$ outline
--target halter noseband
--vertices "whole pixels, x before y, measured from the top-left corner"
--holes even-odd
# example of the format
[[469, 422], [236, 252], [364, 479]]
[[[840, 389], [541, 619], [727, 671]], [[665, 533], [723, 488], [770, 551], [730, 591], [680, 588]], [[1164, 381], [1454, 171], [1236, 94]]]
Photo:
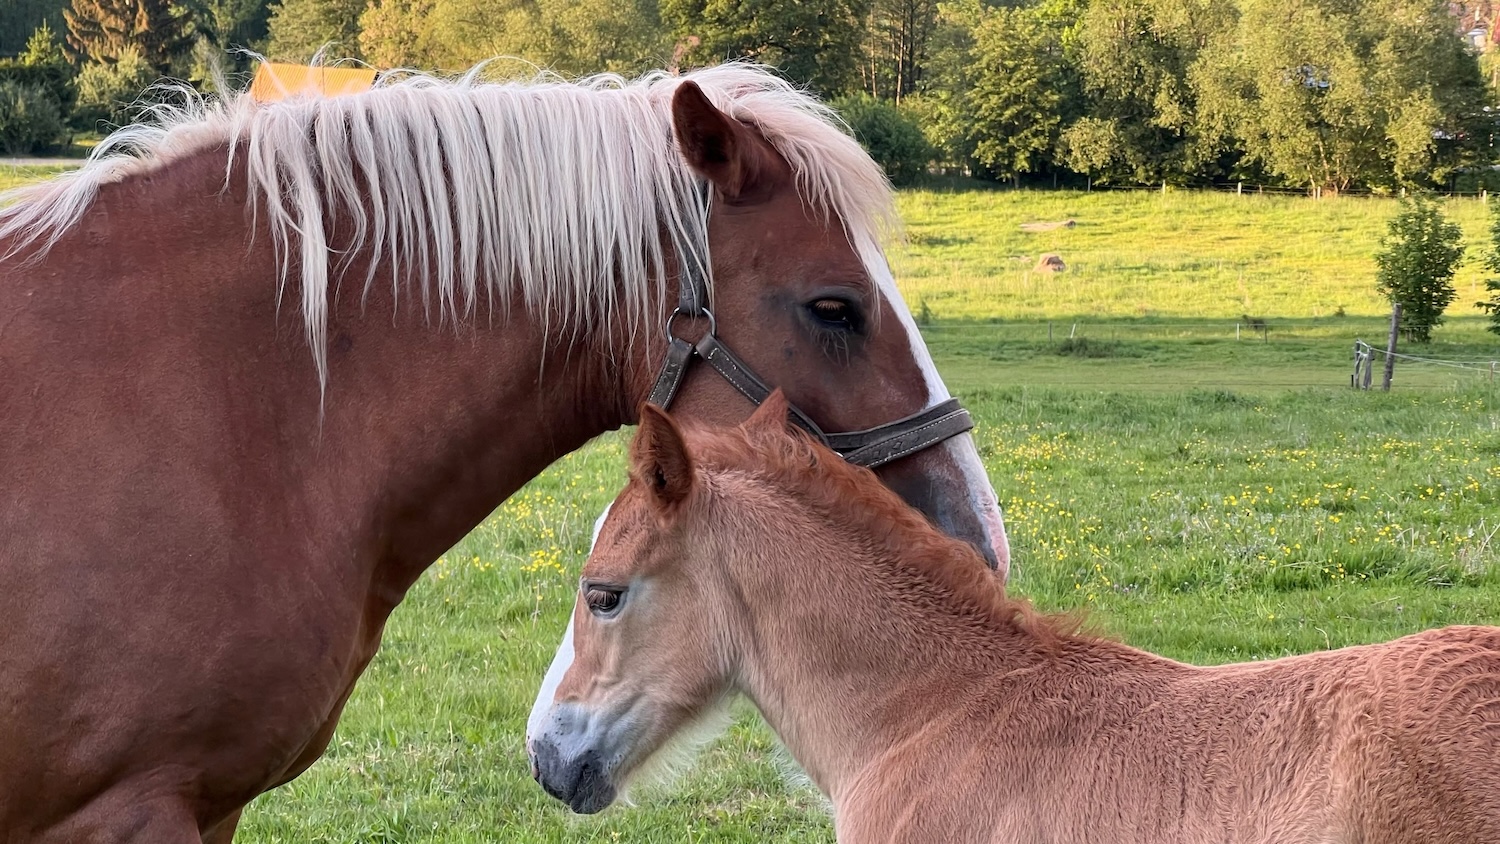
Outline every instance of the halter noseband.
[[[717, 338], [717, 323], [708, 305], [708, 290], [699, 262], [690, 259], [679, 249], [681, 276], [678, 305], [666, 320], [665, 330], [669, 348], [647, 401], [664, 409], [669, 408], [695, 359], [703, 360], [756, 406], [761, 405], [773, 390]], [[862, 431], [826, 434], [812, 419], [794, 405], [789, 405], [790, 420], [852, 463], [872, 469], [923, 450], [974, 428], [972, 418], [954, 397], [912, 415]], [[695, 345], [675, 335], [672, 328], [677, 317], [708, 319], [708, 330]]]

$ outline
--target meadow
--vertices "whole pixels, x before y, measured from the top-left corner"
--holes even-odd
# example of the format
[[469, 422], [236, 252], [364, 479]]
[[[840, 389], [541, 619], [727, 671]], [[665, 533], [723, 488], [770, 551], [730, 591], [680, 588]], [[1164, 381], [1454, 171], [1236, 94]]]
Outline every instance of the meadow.
[[[981, 189], [964, 182], [957, 188], [904, 191], [899, 198], [909, 246], [894, 253], [891, 260], [914, 311], [924, 302], [934, 319], [995, 320], [1100, 319], [1233, 319], [1241, 316], [1315, 319], [1339, 314], [1369, 316], [1389, 314], [1389, 306], [1373, 293], [1374, 257], [1396, 203], [1387, 197], [1331, 196], [1318, 199], [1287, 195], [1190, 191], [1020, 191]], [[1449, 313], [1454, 316], [1477, 315], [1472, 303], [1484, 297], [1479, 256], [1489, 249], [1488, 203], [1470, 196], [1440, 200], [1442, 212], [1462, 227], [1469, 253], [1454, 282], [1459, 295]], [[1034, 270], [1044, 252], [1060, 254], [1068, 270], [1054, 274]], [[1021, 224], [1074, 221], [1075, 225], [1042, 232], [1022, 232]]]
[[[1348, 389], [1351, 342], [1384, 338], [1383, 305], [1371, 291], [1372, 251], [1395, 204], [1387, 200], [1136, 193], [1059, 193], [929, 190], [902, 194], [911, 242], [893, 258], [940, 369], [976, 417], [978, 444], [1006, 512], [1017, 567], [1010, 588], [1050, 610], [1082, 610], [1096, 629], [1175, 658], [1203, 663], [1264, 658], [1378, 640], [1449, 623], [1500, 623], [1500, 388], [1489, 380], [1482, 362], [1500, 357], [1500, 340], [1464, 307], [1416, 355], [1473, 363], [1472, 368], [1401, 362], [1390, 394]], [[327, 756], [297, 780], [251, 804], [237, 841], [274, 842], [832, 842], [822, 799], [800, 781], [752, 710], [741, 704], [734, 726], [673, 784], [641, 789], [634, 805], [586, 818], [572, 816], [531, 782], [522, 746], [526, 714], [570, 611], [593, 519], [622, 483], [627, 432], [616, 432], [557, 462], [430, 568], [392, 618], [381, 653], [358, 686]], [[1446, 206], [1475, 242], [1485, 232], [1485, 207], [1476, 200], [1452, 200]], [[1042, 250], [1062, 253], [1069, 271], [1043, 278], [1028, 270]], [[1027, 236], [1021, 221], [1077, 219], [1075, 228]], [[1265, 335], [1234, 327], [1247, 314], [1267, 320]], [[1478, 283], [1478, 269], [1467, 265], [1459, 286]]]

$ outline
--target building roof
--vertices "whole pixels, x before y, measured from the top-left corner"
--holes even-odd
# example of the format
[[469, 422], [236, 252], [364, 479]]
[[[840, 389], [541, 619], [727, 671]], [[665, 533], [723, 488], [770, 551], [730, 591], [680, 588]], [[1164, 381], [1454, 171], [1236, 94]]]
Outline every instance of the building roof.
[[374, 69], [357, 67], [321, 67], [265, 62], [258, 67], [250, 88], [251, 97], [260, 102], [271, 102], [299, 95], [322, 96], [328, 97], [361, 92], [373, 86], [377, 73]]

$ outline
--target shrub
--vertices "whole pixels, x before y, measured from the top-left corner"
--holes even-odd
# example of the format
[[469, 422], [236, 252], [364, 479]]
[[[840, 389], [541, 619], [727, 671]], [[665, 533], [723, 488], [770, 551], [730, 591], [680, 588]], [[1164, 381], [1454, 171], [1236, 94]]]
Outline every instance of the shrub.
[[1390, 223], [1387, 237], [1382, 240], [1382, 250], [1377, 255], [1377, 287], [1391, 303], [1402, 303], [1402, 331], [1412, 342], [1430, 342], [1432, 329], [1443, 322], [1443, 313], [1457, 296], [1451, 280], [1463, 253], [1460, 227], [1444, 218], [1439, 209], [1430, 200], [1418, 196], [1402, 202], [1400, 210]]
[[77, 78], [77, 104], [72, 117], [73, 126], [85, 130], [98, 129], [100, 123], [123, 125], [133, 122], [132, 106], [140, 101], [144, 91], [156, 78], [156, 74], [134, 48], [124, 48], [114, 65], [95, 61], [83, 67]]
[[54, 34], [45, 22], [32, 33], [25, 49], [17, 58], [0, 60], [0, 82], [11, 82], [24, 86], [39, 86], [45, 88], [58, 106], [60, 113], [65, 115], [72, 109], [76, 96], [76, 90], [73, 83], [73, 71], [63, 54]]
[[9, 80], [0, 82], [0, 151], [11, 154], [29, 154], [38, 152], [64, 141], [66, 129], [58, 103], [46, 87], [39, 85], [25, 85]]
[[[1487, 300], [1476, 303], [1479, 308], [1489, 314], [1489, 331], [1500, 335], [1500, 278], [1491, 278], [1485, 280], [1485, 286], [1490, 295]], [[1492, 206], [1490, 235], [1491, 239], [1491, 250], [1484, 256], [1483, 267], [1493, 273], [1500, 273], [1500, 207]]]
[[864, 93], [835, 99], [831, 104], [849, 124], [855, 136], [886, 173], [894, 184], [905, 185], [916, 181], [925, 171], [933, 152], [917, 123], [900, 108], [893, 104], [877, 100]]

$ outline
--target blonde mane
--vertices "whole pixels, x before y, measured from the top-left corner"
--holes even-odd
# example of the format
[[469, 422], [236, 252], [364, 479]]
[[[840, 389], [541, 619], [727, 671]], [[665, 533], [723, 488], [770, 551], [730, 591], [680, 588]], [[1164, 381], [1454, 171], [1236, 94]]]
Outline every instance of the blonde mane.
[[[281, 292], [298, 266], [306, 334], [322, 382], [326, 382], [326, 327], [330, 287], [359, 255], [369, 258], [366, 292], [380, 267], [391, 271], [396, 294], [404, 281], [420, 290], [424, 311], [436, 300], [440, 318], [460, 319], [474, 314], [481, 290], [505, 314], [516, 298], [546, 326], [572, 329], [627, 319], [632, 331], [648, 322], [663, 296], [669, 248], [708, 271], [706, 210], [694, 175], [677, 152], [672, 131], [671, 94], [685, 80], [694, 80], [721, 111], [756, 127], [791, 165], [804, 201], [827, 219], [837, 219], [873, 277], [884, 269], [881, 248], [896, 219], [888, 181], [828, 108], [760, 66], [729, 64], [675, 76], [656, 71], [633, 81], [606, 74], [571, 83], [549, 76], [529, 82], [486, 83], [478, 67], [456, 80], [409, 74], [357, 95], [257, 103], [244, 92], [213, 101], [190, 95], [184, 105], [157, 108], [151, 120], [115, 131], [76, 172], [0, 197], [0, 241], [10, 241], [4, 261], [29, 248], [41, 255], [86, 214], [101, 185], [171, 165], [185, 156], [221, 147], [226, 152], [225, 185], [241, 160], [248, 180], [252, 213], [268, 227], [279, 258]], [[330, 221], [352, 233], [331, 244]]]

